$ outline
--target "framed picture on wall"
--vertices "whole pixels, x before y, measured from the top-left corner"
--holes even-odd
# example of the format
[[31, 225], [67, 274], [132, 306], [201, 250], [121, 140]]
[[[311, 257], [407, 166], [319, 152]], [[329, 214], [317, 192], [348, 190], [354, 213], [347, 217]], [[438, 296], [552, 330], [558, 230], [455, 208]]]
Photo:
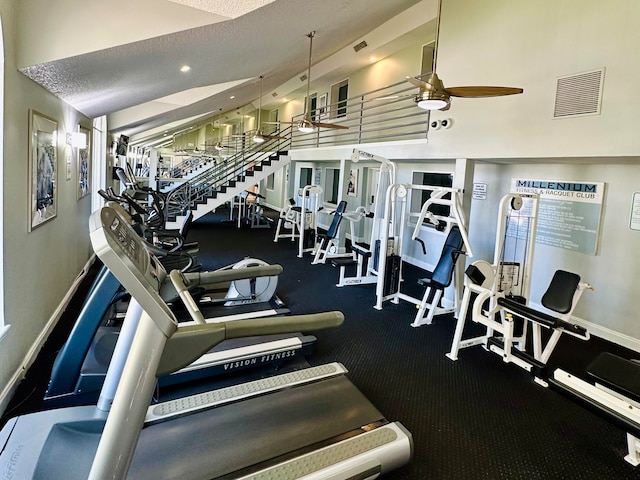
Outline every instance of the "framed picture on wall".
[[352, 168], [350, 171], [347, 187], [347, 195], [349, 196], [356, 197], [358, 188], [358, 169]]
[[57, 134], [58, 126], [55, 120], [30, 109], [29, 114], [29, 154], [28, 191], [30, 207], [28, 227], [30, 231], [57, 216]]
[[77, 177], [78, 181], [77, 196], [77, 201], [89, 194], [90, 190], [91, 174], [91, 130], [81, 126], [79, 130], [82, 133], [86, 134], [86, 148], [79, 148], [77, 154]]

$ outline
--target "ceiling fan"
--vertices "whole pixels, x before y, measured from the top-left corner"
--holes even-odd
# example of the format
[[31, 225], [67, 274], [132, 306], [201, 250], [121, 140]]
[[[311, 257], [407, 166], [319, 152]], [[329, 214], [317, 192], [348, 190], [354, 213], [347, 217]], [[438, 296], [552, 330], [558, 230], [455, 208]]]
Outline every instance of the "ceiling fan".
[[433, 71], [426, 80], [407, 76], [406, 80], [413, 85], [419, 88], [419, 92], [414, 97], [414, 102], [421, 108], [428, 110], [449, 110], [451, 102], [451, 97], [461, 97], [472, 98], [489, 97], [510, 95], [523, 93], [523, 89], [514, 87], [484, 86], [462, 86], [445, 88], [443, 83], [436, 74], [436, 70], [441, 11], [442, 0], [439, 0], [437, 16], [436, 35], [434, 48]]
[[312, 52], [313, 37], [315, 36], [315, 31], [312, 31], [305, 35], [310, 39], [309, 46], [309, 51], [307, 75], [307, 80], [306, 103], [303, 119], [295, 122], [264, 122], [267, 123], [284, 123], [297, 125], [298, 131], [302, 133], [312, 133], [318, 128], [341, 129], [348, 129], [348, 127], [338, 124], [326, 123], [314, 121], [311, 116], [310, 105], [310, 91]]
[[280, 136], [270, 135], [263, 134], [261, 130], [261, 116], [263, 89], [263, 82], [264, 76], [260, 74], [260, 89], [259, 106], [257, 120], [257, 129], [256, 133], [253, 137], [253, 142], [258, 143], [263, 143], [268, 140], [280, 139], [284, 140], [286, 138]]
[[[222, 125], [221, 121], [222, 113], [222, 108], [219, 109], [219, 114], [218, 123], [219, 125], [218, 140], [214, 145], [213, 143], [213, 148], [219, 152], [226, 148], [230, 148], [227, 146], [222, 144], [221, 141]], [[211, 146], [211, 144], [206, 144], [205, 142], [204, 146], [207, 147]], [[215, 127], [215, 119], [213, 123], [212, 122], [212, 127]]]

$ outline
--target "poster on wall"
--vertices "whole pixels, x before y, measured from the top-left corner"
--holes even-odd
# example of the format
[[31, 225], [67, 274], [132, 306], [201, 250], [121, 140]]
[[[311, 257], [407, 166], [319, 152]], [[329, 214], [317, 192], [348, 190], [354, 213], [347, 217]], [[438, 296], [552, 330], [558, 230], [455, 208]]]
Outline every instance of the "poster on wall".
[[78, 149], [77, 162], [77, 176], [78, 180], [77, 191], [77, 201], [89, 194], [90, 190], [91, 160], [91, 130], [80, 126], [80, 132], [84, 133], [86, 137], [86, 147]]
[[597, 252], [605, 185], [603, 182], [589, 182], [512, 178], [511, 191], [515, 193], [536, 194], [540, 196], [536, 242], [542, 244], [593, 255]]
[[30, 141], [29, 156], [29, 193], [30, 205], [28, 226], [30, 231], [44, 223], [56, 217], [57, 213], [57, 122], [46, 116], [34, 111], [30, 111], [29, 120], [29, 137]]
[[352, 168], [350, 171], [347, 188], [347, 196], [357, 197], [358, 179], [358, 169]]

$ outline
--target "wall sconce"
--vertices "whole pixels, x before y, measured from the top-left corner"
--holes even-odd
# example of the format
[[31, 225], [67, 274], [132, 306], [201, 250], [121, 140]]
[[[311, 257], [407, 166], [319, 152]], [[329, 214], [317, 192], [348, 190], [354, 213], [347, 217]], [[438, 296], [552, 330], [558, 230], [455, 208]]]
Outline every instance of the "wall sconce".
[[67, 133], [66, 138], [66, 143], [74, 148], [83, 149], [87, 147], [87, 137], [85, 133], [79, 132], [70, 132], [72, 133]]

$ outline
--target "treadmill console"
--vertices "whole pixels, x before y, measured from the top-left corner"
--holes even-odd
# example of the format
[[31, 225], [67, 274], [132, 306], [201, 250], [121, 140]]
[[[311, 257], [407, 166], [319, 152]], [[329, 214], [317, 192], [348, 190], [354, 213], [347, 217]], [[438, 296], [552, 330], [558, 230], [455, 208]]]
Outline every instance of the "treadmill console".
[[164, 268], [152, 254], [145, 248], [143, 239], [138, 236], [124, 216], [119, 213], [117, 209], [112, 206], [106, 206], [90, 215], [90, 236], [95, 253], [120, 282], [167, 335], [171, 335], [177, 327], [177, 322], [172, 312], [160, 296], [158, 292], [161, 284], [166, 275]]

